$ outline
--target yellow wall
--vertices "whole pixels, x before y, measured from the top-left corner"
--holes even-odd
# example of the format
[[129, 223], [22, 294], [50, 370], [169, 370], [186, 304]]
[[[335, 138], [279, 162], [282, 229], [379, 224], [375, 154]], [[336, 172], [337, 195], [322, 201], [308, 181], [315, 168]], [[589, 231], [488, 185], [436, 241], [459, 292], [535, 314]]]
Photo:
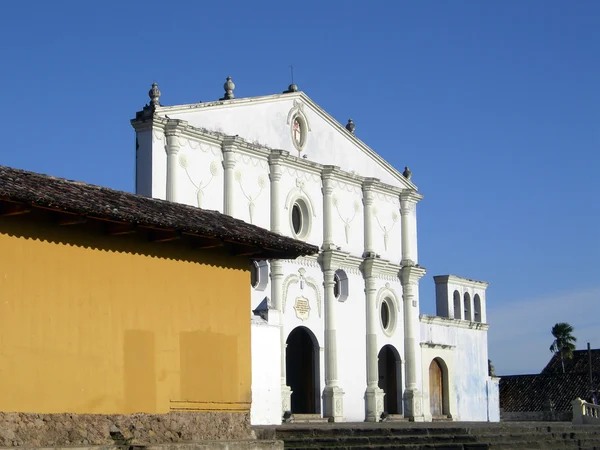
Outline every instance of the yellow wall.
[[244, 258], [234, 258], [200, 250], [191, 250], [178, 243], [149, 243], [135, 236], [109, 236], [87, 232], [77, 226], [32, 225], [31, 215], [0, 218], [0, 410], [45, 413], [63, 412], [112, 414], [141, 412], [160, 413], [175, 409], [249, 411], [251, 395], [250, 323], [249, 316], [250, 297], [248, 263]]

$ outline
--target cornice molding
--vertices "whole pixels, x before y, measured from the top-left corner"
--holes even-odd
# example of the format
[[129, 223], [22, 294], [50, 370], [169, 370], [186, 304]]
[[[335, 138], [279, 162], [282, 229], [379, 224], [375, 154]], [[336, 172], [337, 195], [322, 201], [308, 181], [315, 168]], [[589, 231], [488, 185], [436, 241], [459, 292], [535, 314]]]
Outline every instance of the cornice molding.
[[453, 275], [439, 275], [433, 277], [435, 284], [446, 284], [450, 283], [459, 285], [465, 287], [470, 287], [478, 289], [486, 290], [490, 283], [483, 281], [470, 279], [457, 276]]
[[401, 267], [389, 261], [378, 258], [367, 258], [362, 261], [361, 269], [365, 278], [372, 277], [378, 278], [379, 277], [389, 277], [398, 278], [400, 274]]
[[452, 327], [466, 329], [471, 329], [481, 331], [487, 331], [489, 328], [489, 324], [464, 320], [436, 316], [424, 315], [424, 314], [419, 316], [420, 322], [424, 324], [439, 325], [439, 326]]

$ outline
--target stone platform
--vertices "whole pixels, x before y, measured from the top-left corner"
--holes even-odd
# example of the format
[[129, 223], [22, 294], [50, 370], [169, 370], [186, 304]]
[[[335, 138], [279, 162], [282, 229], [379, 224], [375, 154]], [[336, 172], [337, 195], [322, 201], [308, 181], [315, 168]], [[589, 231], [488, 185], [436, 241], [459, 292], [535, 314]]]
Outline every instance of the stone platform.
[[414, 450], [427, 449], [450, 450], [500, 449], [504, 450], [557, 449], [600, 450], [600, 426], [575, 426], [567, 422], [521, 422], [499, 423], [457, 422], [422, 423], [390, 422], [377, 423], [286, 424], [280, 426], [260, 427], [253, 427], [258, 439], [272, 439], [283, 440], [286, 449], [314, 449], [325, 448], [338, 450], [343, 449], [407, 449]]

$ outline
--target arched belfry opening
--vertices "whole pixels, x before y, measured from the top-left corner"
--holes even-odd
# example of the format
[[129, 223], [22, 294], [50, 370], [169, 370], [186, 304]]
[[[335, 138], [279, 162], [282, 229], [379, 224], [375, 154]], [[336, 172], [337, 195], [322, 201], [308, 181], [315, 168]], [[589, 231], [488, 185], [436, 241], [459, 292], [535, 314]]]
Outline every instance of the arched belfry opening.
[[301, 326], [294, 329], [289, 335], [286, 342], [286, 384], [292, 389], [291, 402], [291, 412], [299, 414], [321, 414], [320, 391], [320, 382], [319, 347], [317, 339], [314, 335], [308, 328]]
[[453, 317], [456, 319], [460, 319], [463, 317], [461, 313], [462, 308], [461, 307], [461, 298], [460, 294], [456, 289], [453, 294], [454, 315]]
[[482, 322], [481, 305], [481, 299], [479, 295], [480, 294], [475, 294], [474, 299], [474, 321], [477, 322]]
[[473, 319], [471, 313], [471, 300], [469, 292], [465, 292], [464, 295], [464, 320], [472, 321]]
[[441, 358], [434, 358], [429, 367], [429, 386], [430, 412], [433, 417], [447, 417], [449, 414], [448, 387], [448, 375], [447, 368], [444, 362]]
[[384, 412], [391, 414], [402, 414], [402, 391], [401, 368], [401, 361], [399, 353], [394, 346], [388, 344], [382, 347], [378, 355], [378, 372], [379, 376], [378, 387], [385, 392], [384, 401]]

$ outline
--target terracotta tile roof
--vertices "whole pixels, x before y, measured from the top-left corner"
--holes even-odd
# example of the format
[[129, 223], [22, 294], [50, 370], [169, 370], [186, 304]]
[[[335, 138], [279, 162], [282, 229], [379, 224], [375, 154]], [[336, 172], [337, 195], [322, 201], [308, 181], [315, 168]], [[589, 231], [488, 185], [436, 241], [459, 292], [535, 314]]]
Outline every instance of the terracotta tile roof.
[[[508, 412], [522, 412], [543, 411], [548, 398], [551, 400], [555, 411], [568, 411], [572, 410], [570, 402], [578, 397], [587, 399], [591, 396], [589, 374], [582, 373], [570, 374], [554, 373], [552, 374], [501, 376], [500, 381], [500, 408]], [[596, 372], [593, 377], [593, 388], [600, 388], [600, 373]]]
[[278, 258], [285, 259], [318, 253], [318, 247], [290, 238], [278, 235], [262, 228], [214, 211], [142, 196], [112, 189], [21, 170], [0, 165], [0, 199], [77, 214], [89, 217], [200, 235], [204, 237], [217, 238], [228, 243], [257, 247], [257, 254], [251, 257]]
[[[573, 359], [564, 359], [565, 373], [584, 373], [589, 374], [589, 359], [587, 350], [575, 350], [573, 353]], [[560, 356], [555, 354], [541, 373], [543, 374], [562, 373], [563, 371]], [[591, 349], [592, 363], [592, 370], [595, 372], [600, 372], [600, 349]]]

